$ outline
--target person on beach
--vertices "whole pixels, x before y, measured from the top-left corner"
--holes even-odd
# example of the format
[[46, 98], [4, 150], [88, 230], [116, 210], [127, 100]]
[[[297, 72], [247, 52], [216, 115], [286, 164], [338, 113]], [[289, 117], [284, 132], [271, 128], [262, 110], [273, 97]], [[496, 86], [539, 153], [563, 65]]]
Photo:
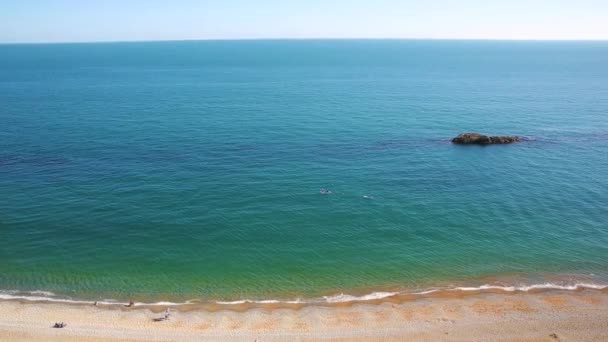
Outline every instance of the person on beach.
[[170, 316], [170, 311], [168, 307], [165, 311], [164, 315], [163, 317], [155, 318], [154, 317], [153, 321], [158, 322], [164, 321], [168, 320]]

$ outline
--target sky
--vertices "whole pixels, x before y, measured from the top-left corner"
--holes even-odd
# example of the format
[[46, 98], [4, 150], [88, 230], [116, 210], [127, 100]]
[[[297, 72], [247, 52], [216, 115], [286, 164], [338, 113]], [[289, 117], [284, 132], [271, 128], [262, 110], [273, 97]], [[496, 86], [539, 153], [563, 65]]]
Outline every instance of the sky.
[[338, 38], [421, 38], [444, 39], [541, 39], [587, 40], [608, 39], [608, 0], [344, 0], [164, 0], [0, 0], [0, 43], [65, 42], [168, 40], [212, 39]]

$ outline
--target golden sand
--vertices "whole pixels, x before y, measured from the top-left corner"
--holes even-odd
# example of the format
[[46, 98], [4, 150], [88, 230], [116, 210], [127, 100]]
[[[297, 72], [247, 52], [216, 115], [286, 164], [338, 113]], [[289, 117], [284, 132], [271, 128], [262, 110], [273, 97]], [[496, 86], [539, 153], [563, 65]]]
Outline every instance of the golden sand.
[[[393, 299], [381, 302], [331, 306], [305, 306], [297, 308], [287, 308], [269, 305], [245, 310], [233, 310], [226, 307], [211, 311], [200, 308], [173, 309], [169, 321], [154, 322], [154, 318], [162, 317], [162, 308], [102, 306], [6, 301], [0, 301], [0, 341], [86, 341], [95, 342], [118, 341], [322, 341], [539, 341], [608, 341], [608, 292], [588, 289], [580, 291], [547, 291], [539, 293], [498, 294], [494, 293], [397, 301]], [[67, 323], [67, 327], [60, 329], [52, 328], [53, 323], [61, 321]]]

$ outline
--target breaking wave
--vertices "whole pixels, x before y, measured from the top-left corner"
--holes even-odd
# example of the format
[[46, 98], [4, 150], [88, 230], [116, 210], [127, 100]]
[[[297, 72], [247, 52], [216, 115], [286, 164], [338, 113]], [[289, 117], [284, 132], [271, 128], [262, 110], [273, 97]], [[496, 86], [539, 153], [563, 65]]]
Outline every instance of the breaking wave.
[[[133, 307], [152, 306], [176, 306], [194, 304], [240, 305], [249, 304], [324, 304], [358, 302], [376, 301], [402, 295], [417, 296], [423, 297], [427, 295], [436, 294], [444, 292], [515, 292], [527, 292], [537, 290], [559, 290], [574, 291], [587, 289], [594, 290], [601, 290], [608, 289], [608, 285], [591, 283], [578, 283], [563, 285], [550, 283], [510, 286], [491, 285], [487, 284], [475, 287], [449, 287], [410, 292], [374, 292], [364, 295], [352, 295], [342, 293], [335, 295], [309, 299], [279, 300], [278, 299], [256, 300], [245, 299], [230, 301], [213, 301], [191, 300], [183, 302], [171, 302], [167, 301], [151, 302], [139, 302], [133, 303]], [[75, 299], [61, 296], [49, 291], [30, 291], [0, 290], [0, 300], [21, 300], [35, 302], [52, 302], [74, 304], [124, 305], [129, 303], [110, 299], [96, 301], [90, 300]]]

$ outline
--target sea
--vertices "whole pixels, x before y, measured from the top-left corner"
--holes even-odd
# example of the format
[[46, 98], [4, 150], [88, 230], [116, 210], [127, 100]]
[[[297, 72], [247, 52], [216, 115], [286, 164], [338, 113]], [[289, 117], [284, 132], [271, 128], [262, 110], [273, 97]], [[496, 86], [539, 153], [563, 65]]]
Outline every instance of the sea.
[[[400, 293], [497, 288], [505, 290], [604, 288], [608, 283], [608, 42], [576, 41], [358, 40], [242, 40], [0, 45], [0, 298], [81, 301], [97, 300], [178, 303], [193, 301], [223, 303], [326, 302], [376, 299]], [[526, 141], [507, 145], [457, 146], [449, 140], [462, 132], [522, 136]]]

